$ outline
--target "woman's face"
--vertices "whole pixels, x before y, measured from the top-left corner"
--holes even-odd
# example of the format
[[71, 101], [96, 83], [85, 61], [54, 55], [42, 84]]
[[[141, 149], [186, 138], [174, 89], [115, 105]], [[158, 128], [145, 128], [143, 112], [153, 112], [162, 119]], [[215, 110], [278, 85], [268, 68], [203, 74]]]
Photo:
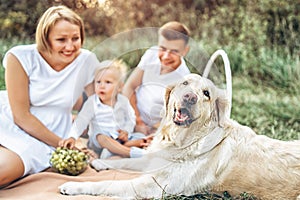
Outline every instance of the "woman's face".
[[48, 41], [51, 47], [51, 55], [50, 59], [52, 59], [53, 60], [48, 62], [51, 63], [52, 67], [56, 69], [56, 70], [60, 70], [67, 66], [69, 64], [79, 55], [81, 46], [81, 40], [80, 27], [65, 20], [59, 20], [49, 32]]

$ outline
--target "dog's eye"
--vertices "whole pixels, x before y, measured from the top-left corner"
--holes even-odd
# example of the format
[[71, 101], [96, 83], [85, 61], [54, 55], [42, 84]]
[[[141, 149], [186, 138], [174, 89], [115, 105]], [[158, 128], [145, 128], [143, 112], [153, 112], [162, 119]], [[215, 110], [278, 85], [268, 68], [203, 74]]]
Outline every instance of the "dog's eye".
[[208, 90], [203, 90], [203, 94], [209, 98], [210, 100], [210, 95]]
[[185, 85], [188, 85], [188, 81], [185, 81], [181, 84]]

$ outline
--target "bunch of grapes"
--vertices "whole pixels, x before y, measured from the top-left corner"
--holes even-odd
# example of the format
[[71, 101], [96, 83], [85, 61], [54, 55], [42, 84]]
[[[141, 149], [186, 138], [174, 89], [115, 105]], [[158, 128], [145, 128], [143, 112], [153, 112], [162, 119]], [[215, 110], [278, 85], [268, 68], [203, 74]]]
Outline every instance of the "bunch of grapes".
[[84, 172], [88, 165], [88, 157], [85, 153], [78, 150], [73, 150], [65, 148], [59, 147], [52, 153], [52, 155], [50, 159], [50, 163], [53, 169], [58, 172], [63, 174], [72, 175], [77, 175], [83, 172]]

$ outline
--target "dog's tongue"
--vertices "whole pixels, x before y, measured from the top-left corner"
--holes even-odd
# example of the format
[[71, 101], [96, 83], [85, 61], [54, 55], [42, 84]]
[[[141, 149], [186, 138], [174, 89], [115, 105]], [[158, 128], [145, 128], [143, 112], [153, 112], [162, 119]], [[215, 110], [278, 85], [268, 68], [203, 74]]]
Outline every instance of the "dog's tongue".
[[188, 115], [184, 113], [177, 112], [176, 115], [175, 120], [178, 122], [183, 122], [188, 119]]

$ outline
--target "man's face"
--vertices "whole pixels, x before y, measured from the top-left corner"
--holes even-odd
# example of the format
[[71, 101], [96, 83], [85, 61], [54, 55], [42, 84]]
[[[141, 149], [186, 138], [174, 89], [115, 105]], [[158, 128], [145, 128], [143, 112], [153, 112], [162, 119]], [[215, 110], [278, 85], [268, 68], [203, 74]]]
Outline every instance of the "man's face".
[[162, 67], [167, 68], [168, 68], [168, 71], [172, 71], [177, 69], [180, 66], [181, 62], [181, 57], [185, 56], [187, 53], [189, 49], [184, 40], [179, 39], [177, 40], [168, 40], [162, 36], [159, 36], [159, 40], [158, 44], [159, 48], [159, 53], [158, 51], [159, 58], [161, 62]]

